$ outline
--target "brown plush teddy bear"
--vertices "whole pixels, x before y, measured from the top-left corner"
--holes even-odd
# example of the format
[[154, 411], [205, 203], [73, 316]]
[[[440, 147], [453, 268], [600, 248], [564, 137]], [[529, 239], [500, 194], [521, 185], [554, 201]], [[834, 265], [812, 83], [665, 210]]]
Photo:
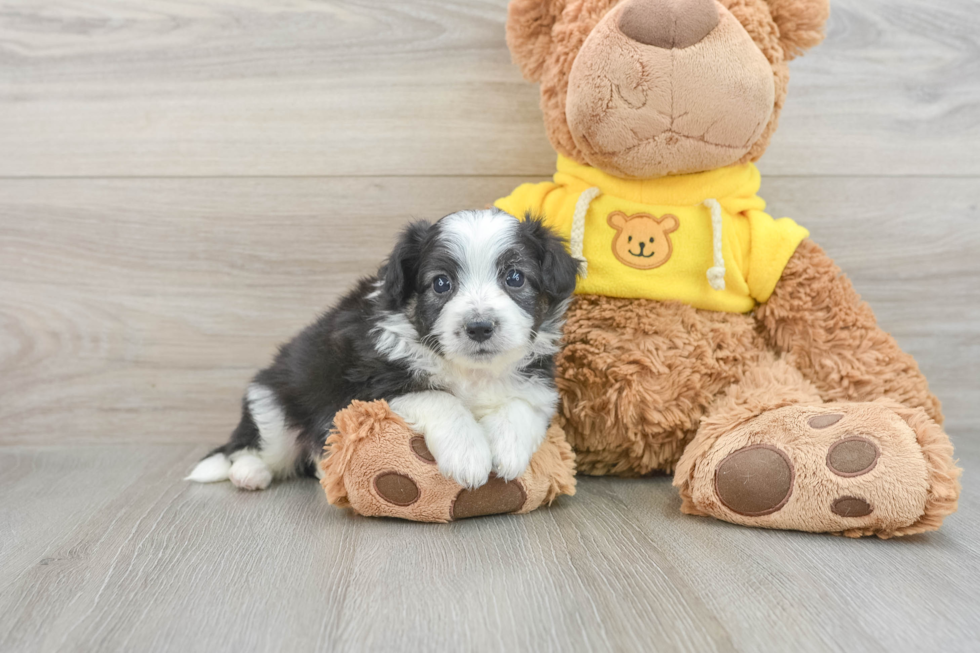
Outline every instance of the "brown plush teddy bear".
[[[938, 404], [914, 360], [878, 327], [873, 314], [835, 264], [795, 221], [767, 216], [755, 165], [773, 134], [786, 95], [789, 60], [820, 42], [828, 11], [827, 0], [511, 0], [506, 34], [513, 57], [529, 80], [539, 83], [547, 133], [559, 156], [555, 181], [523, 185], [495, 205], [515, 215], [538, 214], [567, 239], [582, 268], [576, 298], [570, 309], [557, 374], [563, 403], [556, 421], [575, 451], [578, 470], [584, 474], [634, 476], [672, 470], [685, 512], [752, 526], [887, 537], [935, 529], [956, 507], [960, 483]], [[345, 478], [375, 474], [377, 465], [367, 459], [358, 475], [328, 457], [324, 468], [336, 495]], [[398, 437], [406, 443], [413, 435], [405, 429]], [[382, 506], [371, 514], [395, 514]], [[336, 443], [349, 437], [339, 429]]]

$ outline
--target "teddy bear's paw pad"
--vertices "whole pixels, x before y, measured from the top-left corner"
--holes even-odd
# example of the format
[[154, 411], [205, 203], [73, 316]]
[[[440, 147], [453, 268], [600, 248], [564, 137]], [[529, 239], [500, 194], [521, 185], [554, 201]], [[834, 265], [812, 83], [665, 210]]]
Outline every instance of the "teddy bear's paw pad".
[[410, 447], [414, 455], [422, 461], [429, 464], [436, 464], [435, 458], [428, 448], [425, 442], [424, 437], [420, 436], [414, 436], [409, 442]]
[[374, 489], [379, 497], [391, 504], [403, 507], [413, 505], [419, 498], [421, 493], [416, 482], [407, 475], [396, 472], [385, 472], [375, 477], [374, 482]]
[[527, 500], [527, 496], [523, 486], [519, 481], [506, 482], [501, 478], [492, 475], [487, 483], [480, 487], [472, 490], [466, 489], [461, 490], [453, 502], [451, 513], [454, 520], [472, 517], [516, 512], [522, 508]]
[[832, 426], [838, 422], [843, 418], [842, 414], [837, 413], [833, 414], [815, 415], [808, 420], [808, 424], [811, 428], [819, 430]]
[[834, 501], [831, 506], [831, 511], [835, 514], [842, 517], [864, 517], [870, 515], [874, 510], [867, 501], [858, 497], [844, 496]]
[[715, 469], [715, 490], [721, 502], [730, 510], [743, 516], [759, 516], [771, 514], [781, 509], [788, 501], [792, 493], [795, 473], [792, 462], [784, 451], [770, 445], [752, 445], [738, 450], [728, 455]]

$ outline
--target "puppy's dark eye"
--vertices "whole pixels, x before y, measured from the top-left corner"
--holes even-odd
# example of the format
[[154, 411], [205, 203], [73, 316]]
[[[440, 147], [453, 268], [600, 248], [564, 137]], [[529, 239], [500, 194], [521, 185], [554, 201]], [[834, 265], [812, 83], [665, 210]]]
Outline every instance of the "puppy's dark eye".
[[652, 237], [650, 237], [649, 240], [650, 243], [653, 243], [654, 242], [654, 238]]
[[432, 286], [435, 293], [440, 294], [447, 292], [451, 289], [452, 285], [451, 280], [445, 275], [440, 275], [435, 277], [432, 283]]
[[505, 279], [507, 285], [513, 288], [519, 288], [523, 286], [525, 281], [524, 275], [520, 270], [512, 269], [507, 272]]
[[633, 238], [632, 236], [628, 236], [628, 242], [631, 242]]

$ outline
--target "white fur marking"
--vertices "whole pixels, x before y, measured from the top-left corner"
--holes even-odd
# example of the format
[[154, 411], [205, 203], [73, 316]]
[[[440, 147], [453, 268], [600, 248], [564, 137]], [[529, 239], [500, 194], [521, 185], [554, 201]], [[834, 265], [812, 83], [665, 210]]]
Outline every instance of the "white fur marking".
[[383, 283], [380, 279], [373, 284], [374, 290], [367, 295], [366, 298], [368, 300], [372, 300], [377, 299], [382, 294]]
[[237, 456], [229, 471], [229, 478], [236, 487], [246, 490], [264, 490], [271, 484], [273, 473], [263, 460], [256, 456], [254, 450], [249, 453]]
[[[295, 472], [296, 448], [296, 432], [287, 426], [286, 418], [273, 392], [267, 387], [257, 384], [253, 384], [248, 387], [247, 396], [250, 413], [260, 433], [261, 450], [253, 453], [263, 461], [276, 477], [288, 476]], [[237, 456], [233, 454], [233, 460], [237, 463]]]
[[442, 368], [441, 358], [433, 351], [420, 343], [417, 331], [404, 314], [398, 313], [390, 313], [381, 320], [376, 328], [378, 335], [376, 350], [382, 355], [393, 361], [404, 361], [417, 373], [424, 373], [433, 374]]
[[213, 483], [228, 480], [231, 463], [227, 457], [222, 453], [218, 453], [204, 459], [199, 462], [188, 476], [184, 480], [200, 483]]
[[543, 442], [554, 410], [544, 411], [521, 399], [513, 399], [495, 412], [484, 417], [480, 422], [487, 435], [493, 456], [494, 471], [507, 482], [522, 475], [527, 467], [531, 458]]

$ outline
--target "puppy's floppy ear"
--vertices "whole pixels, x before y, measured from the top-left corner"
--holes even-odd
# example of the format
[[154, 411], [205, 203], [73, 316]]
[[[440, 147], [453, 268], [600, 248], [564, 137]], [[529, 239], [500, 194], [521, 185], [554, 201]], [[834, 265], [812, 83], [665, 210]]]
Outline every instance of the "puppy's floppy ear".
[[528, 212], [518, 226], [520, 240], [527, 245], [540, 265], [542, 281], [542, 291], [553, 300], [561, 301], [571, 296], [575, 289], [578, 264], [567, 251], [564, 240], [545, 225], [541, 219]]
[[417, 221], [406, 227], [388, 258], [378, 272], [378, 276], [382, 283], [382, 293], [389, 308], [398, 308], [404, 305], [413, 291], [419, 268], [421, 246], [432, 227], [430, 223], [423, 221]]

